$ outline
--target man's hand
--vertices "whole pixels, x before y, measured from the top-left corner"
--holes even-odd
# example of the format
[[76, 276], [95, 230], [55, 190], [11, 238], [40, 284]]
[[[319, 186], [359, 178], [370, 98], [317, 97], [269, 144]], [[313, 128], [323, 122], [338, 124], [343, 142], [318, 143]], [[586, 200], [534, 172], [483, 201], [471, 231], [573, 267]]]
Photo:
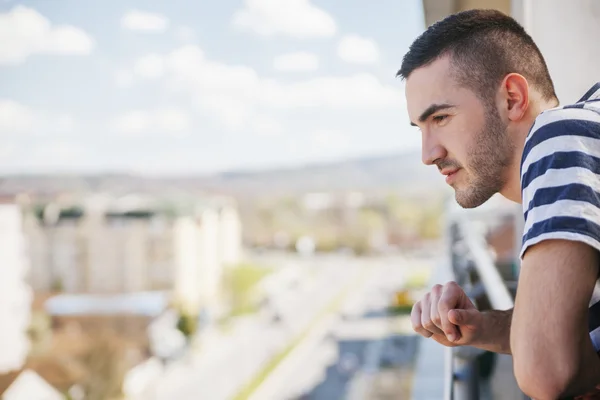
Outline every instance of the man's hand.
[[442, 345], [450, 347], [466, 345], [475, 345], [481, 338], [481, 334], [483, 329], [484, 315], [475, 307], [462, 288], [453, 281], [443, 285], [436, 285], [419, 301], [413, 306], [411, 317], [413, 328], [416, 332], [427, 338], [432, 338]]

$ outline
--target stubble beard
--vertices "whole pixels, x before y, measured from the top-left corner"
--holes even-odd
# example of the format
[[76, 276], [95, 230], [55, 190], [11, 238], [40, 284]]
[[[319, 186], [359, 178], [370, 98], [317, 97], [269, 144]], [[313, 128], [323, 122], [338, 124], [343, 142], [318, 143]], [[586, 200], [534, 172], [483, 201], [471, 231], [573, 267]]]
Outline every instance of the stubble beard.
[[514, 148], [508, 136], [506, 124], [501, 119], [496, 107], [490, 104], [486, 109], [487, 113], [485, 125], [477, 135], [473, 147], [469, 149], [468, 170], [466, 180], [463, 187], [455, 187], [455, 200], [462, 208], [474, 208], [480, 206], [501, 190], [505, 183], [506, 170], [511, 165], [514, 154]]

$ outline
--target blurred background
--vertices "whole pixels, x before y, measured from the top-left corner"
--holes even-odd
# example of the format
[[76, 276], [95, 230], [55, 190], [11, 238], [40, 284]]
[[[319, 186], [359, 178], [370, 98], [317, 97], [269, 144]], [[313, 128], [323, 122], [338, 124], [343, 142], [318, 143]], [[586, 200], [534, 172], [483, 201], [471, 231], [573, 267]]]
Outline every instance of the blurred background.
[[546, 57], [562, 102], [576, 101], [597, 79], [593, 68], [600, 57], [589, 50], [600, 31], [600, 8], [595, 1], [523, 0], [382, 0], [369, 4], [363, 1], [301, 0], [144, 1], [2, 0], [0, 4], [0, 351], [0, 397], [7, 400], [57, 399], [437, 399], [516, 398], [520, 396], [512, 375], [510, 359], [486, 353], [449, 351], [413, 335], [409, 315], [413, 303], [433, 284], [455, 279], [466, 287], [480, 308], [510, 307], [517, 286], [521, 209], [497, 196], [477, 211], [461, 211], [437, 170], [420, 164], [420, 133], [408, 125], [402, 81], [394, 77], [410, 44], [428, 25], [454, 12], [471, 8], [495, 8], [514, 16], [530, 31]]

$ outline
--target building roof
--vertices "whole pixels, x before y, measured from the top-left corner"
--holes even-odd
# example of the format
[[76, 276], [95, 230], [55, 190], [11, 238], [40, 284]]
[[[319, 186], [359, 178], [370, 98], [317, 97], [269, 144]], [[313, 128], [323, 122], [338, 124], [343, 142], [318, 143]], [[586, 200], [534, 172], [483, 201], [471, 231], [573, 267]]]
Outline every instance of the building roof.
[[[56, 358], [42, 358], [34, 360], [30, 360], [20, 369], [4, 374], [0, 374], [0, 397], [4, 399], [3, 395], [23, 373], [29, 371], [34, 373], [54, 389], [60, 392], [66, 392], [85, 375], [85, 371], [79, 365]], [[31, 397], [20, 397], [23, 398], [33, 398]]]
[[157, 316], [161, 313], [169, 306], [170, 296], [167, 292], [158, 292], [140, 292], [128, 294], [101, 295], [85, 294], [64, 294], [58, 295], [47, 300], [45, 304], [45, 308], [48, 313], [55, 316], [80, 315], [100, 315], [133, 314], [151, 317]]
[[8, 400], [33, 399], [56, 400], [63, 400], [63, 395], [34, 371], [28, 369], [21, 372], [10, 385], [4, 393], [2, 398]]

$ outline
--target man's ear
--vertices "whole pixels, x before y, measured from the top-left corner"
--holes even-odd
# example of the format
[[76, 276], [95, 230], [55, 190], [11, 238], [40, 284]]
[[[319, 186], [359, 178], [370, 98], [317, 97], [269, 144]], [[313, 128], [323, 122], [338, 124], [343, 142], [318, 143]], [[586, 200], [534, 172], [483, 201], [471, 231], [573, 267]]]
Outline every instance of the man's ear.
[[509, 120], [516, 122], [521, 120], [525, 115], [529, 105], [529, 85], [526, 78], [519, 74], [515, 73], [509, 73], [503, 80], [500, 89], [500, 95], [502, 103], [502, 110]]

